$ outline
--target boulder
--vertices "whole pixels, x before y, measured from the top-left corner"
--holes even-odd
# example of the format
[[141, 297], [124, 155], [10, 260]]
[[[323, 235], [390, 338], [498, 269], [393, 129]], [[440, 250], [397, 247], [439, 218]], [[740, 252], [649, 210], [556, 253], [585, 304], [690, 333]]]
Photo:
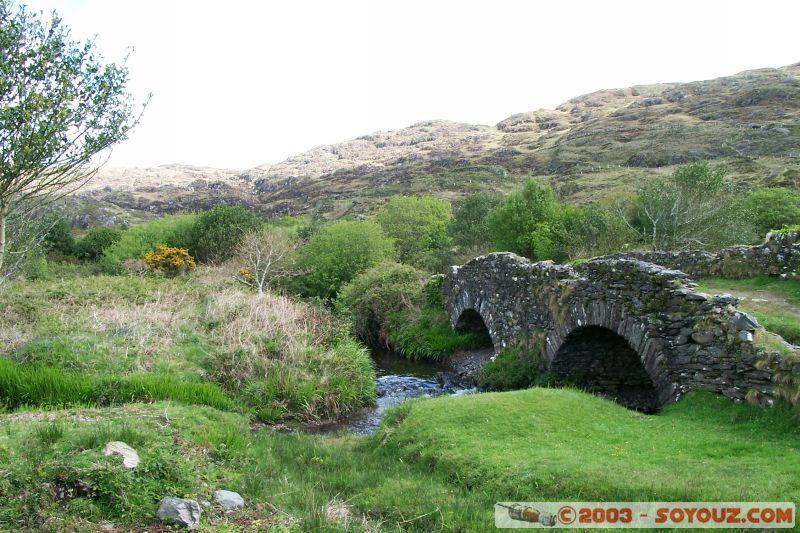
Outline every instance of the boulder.
[[748, 314], [739, 311], [735, 313], [731, 320], [733, 327], [738, 331], [755, 331], [759, 326], [757, 319]]
[[226, 490], [216, 490], [213, 494], [215, 503], [224, 509], [228, 510], [240, 508], [244, 506], [244, 501], [241, 495], [235, 492]]
[[200, 519], [201, 509], [197, 501], [170, 497], [164, 497], [161, 502], [156, 516], [162, 521], [166, 523], [173, 523], [191, 530], [198, 527]]
[[103, 451], [104, 455], [108, 456], [111, 455], [118, 455], [122, 457], [122, 466], [128, 469], [135, 469], [138, 465], [140, 461], [138, 454], [136, 451], [125, 443], [120, 441], [112, 441], [107, 443]]

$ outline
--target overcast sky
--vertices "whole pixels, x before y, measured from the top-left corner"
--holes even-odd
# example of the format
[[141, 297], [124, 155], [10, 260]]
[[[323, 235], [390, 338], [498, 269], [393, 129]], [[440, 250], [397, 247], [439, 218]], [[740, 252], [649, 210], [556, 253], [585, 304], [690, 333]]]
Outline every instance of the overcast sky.
[[492, 125], [514, 113], [555, 106], [569, 98], [595, 90], [646, 83], [707, 79], [754, 68], [783, 66], [800, 61], [797, 34], [800, 0], [644, 2], [640, 1], [502, 1], [374, 0], [370, 1], [104, 0], [21, 0], [35, 11], [56, 9], [77, 40], [97, 35], [97, 45], [107, 61], [119, 61], [130, 47], [130, 90], [142, 101], [150, 91], [154, 97], [138, 129], [112, 153], [111, 166], [143, 166], [178, 163], [243, 169], [277, 161], [319, 145], [346, 140], [375, 131], [401, 128], [425, 119], [440, 119]]

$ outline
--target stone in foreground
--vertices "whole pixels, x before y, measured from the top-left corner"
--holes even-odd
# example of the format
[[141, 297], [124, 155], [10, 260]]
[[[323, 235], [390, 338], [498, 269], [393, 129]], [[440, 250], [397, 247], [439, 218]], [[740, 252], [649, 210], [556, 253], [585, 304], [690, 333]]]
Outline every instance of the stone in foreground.
[[226, 510], [230, 510], [244, 507], [244, 501], [241, 495], [235, 492], [226, 490], [216, 490], [213, 494], [215, 503]]
[[200, 506], [196, 501], [170, 497], [166, 497], [162, 500], [157, 513], [157, 517], [162, 521], [168, 523], [173, 523], [191, 530], [196, 529], [199, 524], [201, 512]]
[[108, 456], [111, 455], [118, 455], [122, 457], [122, 463], [125, 468], [130, 469], [135, 469], [138, 465], [140, 461], [138, 454], [136, 451], [125, 443], [120, 441], [112, 441], [107, 443], [103, 451], [104, 455]]

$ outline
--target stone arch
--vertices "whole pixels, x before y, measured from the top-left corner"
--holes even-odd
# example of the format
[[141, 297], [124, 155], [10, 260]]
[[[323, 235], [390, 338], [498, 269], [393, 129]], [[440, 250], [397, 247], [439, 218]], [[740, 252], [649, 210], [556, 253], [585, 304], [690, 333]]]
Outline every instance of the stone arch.
[[494, 342], [490, 330], [479, 312], [472, 308], [468, 308], [463, 311], [457, 319], [454, 327], [455, 331], [462, 333], [471, 333], [476, 335], [480, 340], [480, 347], [494, 347]]
[[669, 370], [664, 363], [662, 342], [657, 334], [636, 318], [628, 315], [623, 307], [595, 300], [586, 307], [580, 303], [574, 303], [556, 329], [550, 331], [545, 339], [545, 356], [549, 368], [559, 379], [570, 382], [610, 398], [627, 407], [644, 412], [654, 412], [672, 399], [675, 388], [669, 377]]
[[657, 411], [662, 405], [657, 388], [638, 355], [626, 340], [621, 336], [607, 328], [600, 326], [584, 326], [574, 329], [564, 340], [550, 365], [551, 371], [559, 381], [570, 383], [613, 400], [629, 408], [648, 413]]

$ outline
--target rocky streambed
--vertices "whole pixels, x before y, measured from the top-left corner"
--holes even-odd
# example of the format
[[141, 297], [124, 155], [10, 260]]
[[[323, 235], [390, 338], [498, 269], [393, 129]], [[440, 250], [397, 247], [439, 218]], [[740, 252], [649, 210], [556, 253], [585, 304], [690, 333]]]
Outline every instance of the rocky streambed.
[[382, 416], [389, 408], [409, 398], [467, 394], [477, 392], [471, 377], [492, 355], [491, 348], [487, 350], [478, 350], [456, 354], [445, 362], [433, 362], [411, 361], [394, 352], [382, 350], [373, 350], [372, 354], [376, 369], [376, 381], [378, 396], [375, 406], [362, 409], [343, 419], [318, 425], [309, 430], [325, 434], [347, 431], [357, 434], [370, 434], [378, 427]]

